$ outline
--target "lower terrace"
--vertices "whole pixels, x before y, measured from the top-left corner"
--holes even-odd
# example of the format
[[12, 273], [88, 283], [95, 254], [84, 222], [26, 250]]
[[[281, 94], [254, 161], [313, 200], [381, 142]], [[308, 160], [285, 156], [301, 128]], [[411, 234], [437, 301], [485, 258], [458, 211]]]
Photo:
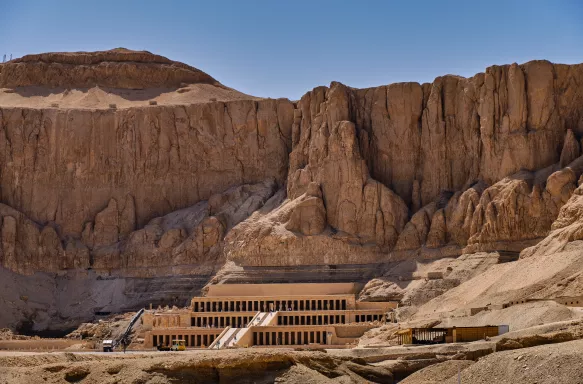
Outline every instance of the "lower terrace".
[[[226, 347], [281, 346], [292, 346], [329, 345], [344, 346], [353, 344], [368, 330], [380, 325], [381, 324], [367, 324], [315, 326], [253, 326], [246, 328], [206, 328], [180, 327], [155, 330], [147, 333], [145, 341], [145, 348], [151, 348], [161, 344], [170, 346], [173, 340], [185, 340], [186, 348], [205, 348], [209, 347], [222, 348]], [[230, 330], [234, 330], [231, 340], [224, 338], [223, 342], [216, 344], [218, 340]]]

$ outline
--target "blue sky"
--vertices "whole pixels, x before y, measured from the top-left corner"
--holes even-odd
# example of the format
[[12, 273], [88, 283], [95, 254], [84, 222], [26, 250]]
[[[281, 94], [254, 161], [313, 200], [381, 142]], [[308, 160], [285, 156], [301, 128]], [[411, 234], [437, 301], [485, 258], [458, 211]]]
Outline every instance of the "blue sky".
[[191, 65], [205, 71], [226, 85], [256, 96], [298, 98], [313, 87], [337, 81], [359, 88], [404, 81], [429, 82], [437, 76], [450, 73], [468, 77], [490, 65], [542, 59], [565, 63], [583, 63], [583, 2], [577, 0], [485, 1], [340, 1], [276, 1], [251, 0], [227, 1], [118, 1], [0, 0], [0, 54], [11, 53], [16, 57], [31, 53], [55, 51], [89, 51], [123, 47], [154, 52]]

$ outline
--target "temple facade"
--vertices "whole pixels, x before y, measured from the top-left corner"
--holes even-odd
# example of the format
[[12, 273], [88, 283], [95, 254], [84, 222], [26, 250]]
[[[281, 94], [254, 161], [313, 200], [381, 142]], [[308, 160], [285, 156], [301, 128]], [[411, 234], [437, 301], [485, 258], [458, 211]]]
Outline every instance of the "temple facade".
[[145, 346], [149, 348], [161, 345], [169, 345], [174, 340], [184, 340], [189, 348], [220, 348], [263, 346], [275, 347], [280, 346], [307, 346], [311, 345], [344, 346], [353, 344], [368, 330], [389, 320], [389, 313], [397, 307], [397, 302], [358, 302], [355, 297], [360, 288], [354, 283], [315, 283], [313, 284], [230, 284], [211, 286], [205, 297], [194, 297], [188, 310], [173, 311], [147, 311], [143, 317], [144, 326], [149, 330], [146, 334]]

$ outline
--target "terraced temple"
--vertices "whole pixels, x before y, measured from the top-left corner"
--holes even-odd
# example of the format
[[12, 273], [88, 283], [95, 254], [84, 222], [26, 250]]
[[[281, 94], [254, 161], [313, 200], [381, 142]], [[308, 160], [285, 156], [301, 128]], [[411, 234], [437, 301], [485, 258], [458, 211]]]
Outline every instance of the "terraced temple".
[[355, 295], [359, 289], [356, 283], [307, 284], [231, 284], [210, 286], [207, 296], [193, 298], [189, 310], [167, 312], [149, 311], [144, 315], [144, 325], [152, 329], [146, 333], [145, 347], [168, 345], [174, 340], [181, 339], [186, 341], [187, 348], [217, 348], [263, 346], [276, 346], [329, 345], [343, 346], [352, 344], [368, 330], [389, 320], [391, 311], [397, 307], [397, 302], [358, 302]]

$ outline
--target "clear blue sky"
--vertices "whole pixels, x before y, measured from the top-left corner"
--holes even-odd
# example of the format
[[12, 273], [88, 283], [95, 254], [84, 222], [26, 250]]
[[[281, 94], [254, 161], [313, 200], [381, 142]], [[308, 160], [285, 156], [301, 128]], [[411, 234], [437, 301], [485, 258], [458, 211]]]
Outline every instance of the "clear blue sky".
[[191, 65], [205, 71], [226, 85], [256, 96], [298, 98], [313, 87], [338, 81], [354, 87], [367, 87], [402, 81], [430, 82], [437, 76], [450, 73], [467, 76], [484, 70], [487, 65], [542, 59], [565, 63], [583, 63], [583, 1], [573, 0], [489, 1], [340, 1], [297, 0], [179, 1], [74, 0], [0, 1], [0, 54], [11, 53], [16, 57], [31, 53], [58, 51], [102, 50], [120, 47], [154, 52]]

